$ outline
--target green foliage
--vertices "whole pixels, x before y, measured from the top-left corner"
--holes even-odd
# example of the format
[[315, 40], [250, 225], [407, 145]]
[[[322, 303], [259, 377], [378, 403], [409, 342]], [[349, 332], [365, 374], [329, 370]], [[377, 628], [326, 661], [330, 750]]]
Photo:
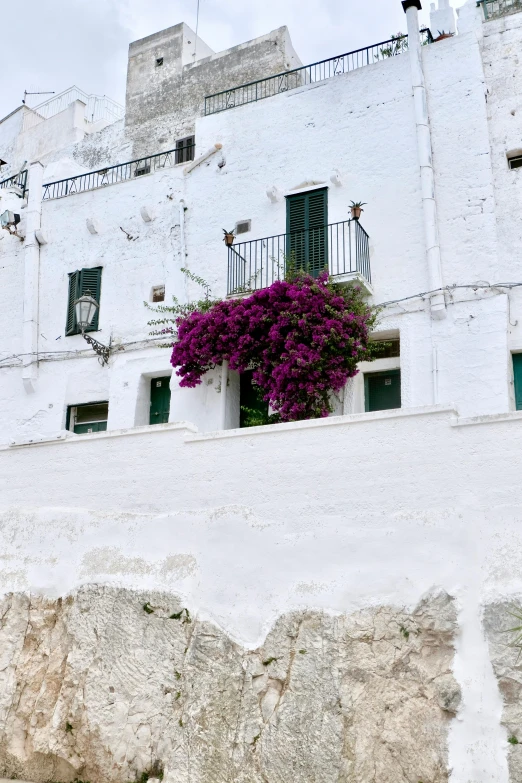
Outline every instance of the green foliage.
[[410, 635], [410, 631], [403, 626], [400, 627], [400, 632], [406, 640], [408, 640]]
[[275, 657], [271, 657], [262, 662], [263, 664], [263, 666], [267, 667], [272, 663], [277, 661], [279, 659]]
[[143, 605], [143, 609], [147, 614], [151, 614], [154, 613], [154, 609], [151, 606], [149, 602], [148, 602]]
[[[381, 58], [386, 59], [400, 54], [408, 50], [408, 37], [400, 32], [391, 36], [391, 41], [389, 45], [380, 49], [379, 53]], [[379, 55], [377, 55], [375, 59], [379, 59]]]
[[175, 674], [176, 680], [180, 680], [182, 675], [181, 674], [179, 671], [175, 671]]
[[137, 778], [136, 783], [148, 783], [149, 779], [153, 778], [158, 779], [162, 781], [164, 777], [164, 771], [163, 766], [160, 761], [156, 761], [151, 768], [141, 773], [141, 775]]
[[519, 743], [518, 739], [516, 738], [517, 737], [513, 735], [508, 738], [508, 742], [512, 745], [518, 745]]
[[187, 608], [183, 608], [180, 612], [172, 614], [169, 618], [169, 619], [180, 620], [183, 616], [183, 624], [190, 623], [191, 619], [189, 611]]
[[271, 414], [244, 406], [241, 406], [241, 410], [244, 415], [242, 426], [248, 428], [248, 427], [265, 426], [265, 425], [279, 423], [280, 419], [279, 415], [275, 413]]
[[300, 649], [299, 652], [299, 654], [303, 655], [307, 654], [307, 650], [305, 649]]
[[68, 733], [72, 733], [73, 731], [73, 725], [68, 722], [66, 722], [65, 727], [65, 732]]
[[185, 317], [194, 312], [206, 312], [211, 309], [217, 300], [212, 295], [209, 284], [202, 278], [183, 267], [181, 271], [185, 277], [203, 289], [203, 296], [199, 299], [186, 303], [181, 303], [174, 295], [172, 305], [152, 305], [147, 302], [143, 302], [146, 308], [162, 316], [149, 321], [147, 325], [153, 327], [149, 334], [155, 337], [164, 337], [170, 341], [160, 344], [159, 347], [166, 348], [171, 346], [176, 334], [176, 320], [180, 317]]

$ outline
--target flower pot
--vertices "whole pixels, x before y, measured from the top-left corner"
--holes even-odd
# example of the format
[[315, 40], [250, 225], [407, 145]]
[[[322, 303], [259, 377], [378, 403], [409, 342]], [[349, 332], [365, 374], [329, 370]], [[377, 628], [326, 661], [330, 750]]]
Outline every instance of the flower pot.
[[352, 219], [357, 220], [359, 220], [362, 212], [363, 211], [361, 207], [352, 207], [351, 209], [351, 213]]
[[228, 233], [227, 232], [224, 236], [224, 241], [227, 247], [228, 247], [232, 246], [235, 238], [234, 234]]
[[437, 42], [444, 39], [453, 37], [454, 34], [450, 33], [444, 33], [435, 38], [433, 42]]

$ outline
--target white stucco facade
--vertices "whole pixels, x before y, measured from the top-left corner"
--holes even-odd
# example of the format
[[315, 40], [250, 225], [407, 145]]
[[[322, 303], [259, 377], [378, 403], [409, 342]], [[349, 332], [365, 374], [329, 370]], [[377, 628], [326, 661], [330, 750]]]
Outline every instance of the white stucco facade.
[[[175, 594], [197, 619], [217, 624], [236, 644], [255, 650], [281, 615], [311, 609], [337, 615], [385, 606], [414, 608], [424, 596], [443, 591], [454, 598], [459, 616], [453, 670], [463, 702], [449, 727], [447, 777], [454, 783], [518, 782], [517, 749], [506, 741], [518, 728], [504, 716], [500, 664], [494, 663], [483, 622], [484, 607], [506, 618], [521, 598], [520, 491], [522, 412], [516, 410], [513, 355], [522, 351], [521, 168], [509, 168], [509, 157], [522, 153], [522, 88], [518, 61], [522, 37], [522, 12], [487, 20], [472, 0], [459, 11], [458, 34], [416, 49], [412, 42], [417, 3], [407, 1], [410, 50], [356, 70], [215, 114], [186, 117], [175, 108], [180, 133], [194, 127], [197, 166], [185, 162], [97, 189], [42, 201], [43, 184], [130, 160], [144, 140], [134, 104], [132, 133], [122, 121], [86, 136], [79, 102], [28, 131], [22, 131], [22, 110], [0, 123], [0, 159], [15, 153], [30, 162], [29, 195], [0, 188], [0, 210], [21, 213], [17, 234], [0, 229], [0, 478], [0, 594], [25, 593], [57, 599], [90, 584]], [[221, 228], [252, 221], [241, 242], [286, 233], [285, 196], [319, 187], [328, 187], [328, 223], [347, 221], [350, 200], [367, 202], [360, 222], [370, 236], [371, 302], [381, 308], [375, 337], [400, 339], [400, 355], [362, 366], [326, 420], [239, 429], [239, 378], [217, 367], [196, 389], [181, 389], [169, 361], [169, 349], [158, 348], [147, 324], [153, 287], [165, 286], [165, 301], [193, 299], [200, 294], [181, 269], [206, 279], [217, 297], [227, 296], [227, 254]], [[69, 273], [102, 266], [99, 330], [92, 336], [112, 349], [105, 367], [80, 335], [65, 336]], [[402, 409], [365, 413], [364, 373], [400, 369]], [[280, 56], [298, 66], [287, 32], [277, 31], [222, 56], [236, 77], [242, 57], [261, 48], [274, 73]], [[108, 401], [107, 432], [77, 435], [67, 429], [70, 406]], [[150, 380], [171, 375], [169, 424], [149, 425]], [[441, 0], [433, 20], [453, 22], [453, 10]], [[211, 74], [220, 57], [204, 50], [201, 65]], [[206, 783], [206, 778], [177, 778], [167, 769], [169, 782]], [[162, 141], [149, 155], [172, 147]]]

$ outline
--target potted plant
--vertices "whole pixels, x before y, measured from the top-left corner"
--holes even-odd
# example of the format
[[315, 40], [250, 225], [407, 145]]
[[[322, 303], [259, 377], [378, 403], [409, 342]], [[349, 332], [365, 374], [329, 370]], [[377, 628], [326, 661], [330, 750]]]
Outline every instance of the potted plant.
[[444, 39], [453, 37], [455, 33], [446, 33], [443, 29], [443, 31], [438, 30], [438, 36], [434, 39], [434, 43]]
[[362, 207], [366, 205], [366, 202], [356, 202], [352, 201], [350, 205], [351, 215], [353, 220], [359, 220], [362, 212], [364, 211]]
[[223, 229], [224, 237], [223, 239], [227, 247], [231, 247], [233, 243], [235, 238], [235, 232], [234, 230], [230, 231]]

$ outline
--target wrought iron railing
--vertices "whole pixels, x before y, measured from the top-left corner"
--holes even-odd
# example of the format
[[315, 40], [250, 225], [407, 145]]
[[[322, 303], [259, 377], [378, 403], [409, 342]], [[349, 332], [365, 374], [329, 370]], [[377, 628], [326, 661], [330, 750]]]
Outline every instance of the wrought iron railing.
[[26, 197], [25, 196], [27, 189], [27, 170], [23, 170], [17, 174], [0, 182], [0, 189], [5, 189], [13, 187], [19, 188], [22, 192], [22, 197]]
[[[209, 115], [267, 98], [308, 84], [322, 81], [360, 68], [402, 53], [408, 48], [408, 35], [398, 35], [386, 41], [367, 47], [278, 74], [205, 97], [205, 115]], [[429, 29], [425, 28], [420, 31], [422, 44], [433, 43], [433, 38]]]
[[486, 20], [498, 18], [503, 16], [522, 11], [522, 0], [478, 0], [477, 5], [482, 5], [483, 7], [484, 17]]
[[53, 182], [44, 184], [43, 200], [57, 199], [78, 193], [92, 190], [115, 184], [141, 176], [149, 174], [168, 167], [189, 161], [194, 159], [195, 143], [192, 139], [177, 145], [175, 149], [139, 159]]
[[348, 220], [317, 228], [295, 232], [234, 244], [228, 248], [228, 268], [227, 291], [228, 295], [239, 295], [268, 287], [277, 280], [284, 280], [290, 273], [302, 270], [316, 277], [326, 269], [332, 277], [348, 277], [358, 273], [370, 283], [371, 279], [369, 244], [369, 236], [357, 220]]

